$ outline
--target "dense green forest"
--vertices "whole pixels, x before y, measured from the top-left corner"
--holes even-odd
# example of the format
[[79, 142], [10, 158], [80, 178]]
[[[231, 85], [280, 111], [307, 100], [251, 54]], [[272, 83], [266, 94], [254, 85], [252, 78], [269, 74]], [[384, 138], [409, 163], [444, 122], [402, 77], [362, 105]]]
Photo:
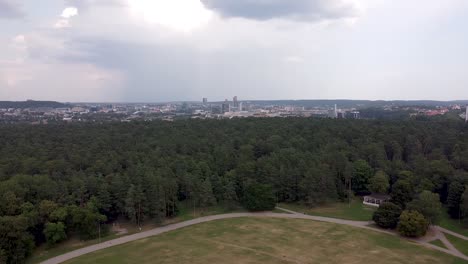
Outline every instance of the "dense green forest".
[[[467, 199], [463, 200], [468, 182], [468, 126], [461, 121], [439, 120], [384, 121], [372, 120], [344, 120], [294, 118], [280, 119], [262, 119], [201, 120], [91, 124], [58, 124], [38, 126], [12, 125], [0, 127], [0, 262], [21, 263], [36, 245], [45, 243], [53, 245], [74, 234], [86, 239], [97, 237], [99, 227], [120, 217], [126, 217], [138, 224], [144, 221], [159, 221], [177, 215], [181, 201], [187, 201], [200, 208], [216, 204], [231, 207], [241, 204], [252, 210], [271, 208], [271, 202], [298, 202], [313, 206], [333, 201], [346, 201], [350, 195], [362, 195], [372, 192], [389, 193], [394, 203], [403, 209], [411, 202], [417, 205], [419, 194], [428, 191], [428, 197], [436, 193], [453, 218], [468, 218]], [[258, 198], [264, 200], [266, 204], [260, 204]]]

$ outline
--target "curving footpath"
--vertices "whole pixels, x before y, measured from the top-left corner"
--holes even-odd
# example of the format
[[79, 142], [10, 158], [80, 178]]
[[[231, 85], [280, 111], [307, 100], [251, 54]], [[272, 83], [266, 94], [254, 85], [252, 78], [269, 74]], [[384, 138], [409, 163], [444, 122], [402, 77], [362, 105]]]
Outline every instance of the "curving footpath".
[[[189, 226], [211, 221], [225, 219], [245, 217], [269, 217], [278, 218], [301, 219], [305, 219], [338, 224], [351, 226], [375, 231], [392, 235], [396, 233], [368, 226], [373, 222], [363, 221], [358, 221], [346, 220], [324, 217], [307, 215], [281, 208], [277, 208], [279, 209], [289, 213], [290, 214], [268, 212], [258, 213], [234, 213], [208, 216], [173, 224], [134, 234], [122, 237], [101, 243], [75, 250], [55, 257], [40, 263], [43, 264], [57, 264], [89, 253], [141, 239], [154, 236], [171, 231]], [[427, 241], [419, 240], [410, 240], [425, 246], [450, 254], [468, 261], [468, 257], [457, 251], [449, 250], [438, 247], [428, 243]]]

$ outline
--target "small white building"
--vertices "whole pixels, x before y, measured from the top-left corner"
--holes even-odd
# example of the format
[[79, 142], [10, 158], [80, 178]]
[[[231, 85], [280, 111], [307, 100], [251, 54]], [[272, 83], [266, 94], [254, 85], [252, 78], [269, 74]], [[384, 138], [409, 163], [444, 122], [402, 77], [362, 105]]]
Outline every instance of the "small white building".
[[391, 196], [384, 194], [370, 194], [372, 195], [364, 196], [363, 204], [366, 205], [370, 206], [379, 207], [382, 203], [390, 201]]

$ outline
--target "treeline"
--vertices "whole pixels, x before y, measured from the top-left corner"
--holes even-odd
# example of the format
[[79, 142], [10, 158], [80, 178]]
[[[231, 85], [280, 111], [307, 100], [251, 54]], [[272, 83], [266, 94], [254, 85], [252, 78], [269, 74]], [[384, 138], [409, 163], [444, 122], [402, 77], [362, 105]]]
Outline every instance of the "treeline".
[[53, 245], [72, 235], [80, 235], [83, 239], [96, 238], [106, 224], [124, 215], [139, 225], [144, 221], [158, 221], [178, 215], [180, 203], [185, 201], [199, 208], [217, 204], [228, 207], [242, 204], [252, 210], [271, 209], [275, 202], [300, 202], [312, 206], [336, 200], [346, 201], [350, 196], [367, 194], [373, 191], [391, 193], [397, 203], [407, 204], [425, 190], [438, 194], [441, 202], [447, 205], [452, 216], [463, 219], [462, 197], [468, 183], [468, 127], [461, 121], [395, 121], [339, 120], [295, 118], [281, 119], [265, 119], [193, 120], [170, 122], [56, 124], [41, 126], [14, 125], [0, 127], [0, 262], [21, 263], [36, 245], [44, 243]]
[[32, 108], [47, 107], [56, 108], [69, 107], [69, 105], [53, 101], [37, 101], [29, 100], [27, 101], [0, 101], [0, 108], [22, 108], [20, 109], [28, 108]]

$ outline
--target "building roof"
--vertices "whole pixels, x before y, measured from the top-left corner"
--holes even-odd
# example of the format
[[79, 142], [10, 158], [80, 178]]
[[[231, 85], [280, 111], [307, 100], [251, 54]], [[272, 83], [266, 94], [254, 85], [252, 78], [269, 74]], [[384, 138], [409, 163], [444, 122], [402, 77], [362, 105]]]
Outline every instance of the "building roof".
[[372, 199], [386, 200], [391, 198], [391, 196], [386, 194], [371, 194], [364, 197], [374, 198]]

